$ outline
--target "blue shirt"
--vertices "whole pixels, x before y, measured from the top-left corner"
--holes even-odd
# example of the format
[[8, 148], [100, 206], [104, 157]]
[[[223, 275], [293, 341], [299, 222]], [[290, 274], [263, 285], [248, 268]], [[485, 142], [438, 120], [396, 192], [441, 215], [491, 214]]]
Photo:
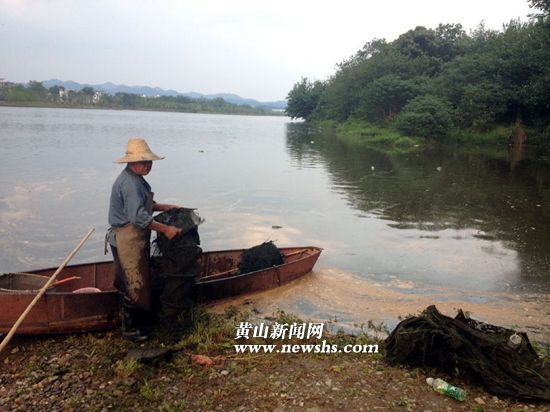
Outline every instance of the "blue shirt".
[[[108, 222], [111, 227], [119, 227], [124, 226], [130, 223], [140, 228], [144, 229], [148, 227], [153, 219], [152, 213], [147, 210], [147, 200], [151, 193], [151, 187], [142, 176], [136, 174], [127, 167], [120, 173], [113, 185], [110, 200]], [[116, 247], [116, 241], [114, 233], [108, 238], [111, 245]]]

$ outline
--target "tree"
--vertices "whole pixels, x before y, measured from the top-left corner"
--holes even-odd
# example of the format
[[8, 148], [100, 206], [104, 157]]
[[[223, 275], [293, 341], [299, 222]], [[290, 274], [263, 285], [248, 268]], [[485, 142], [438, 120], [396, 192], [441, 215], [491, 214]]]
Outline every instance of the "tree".
[[425, 55], [432, 56], [436, 54], [435, 40], [436, 38], [434, 31], [418, 25], [414, 30], [410, 30], [404, 34], [400, 35], [396, 42], [396, 45], [402, 54], [412, 59]]
[[135, 108], [138, 104], [141, 99], [140, 95], [135, 94], [120, 92], [119, 92], [115, 94], [115, 100], [120, 103], [123, 107], [128, 108]]
[[48, 89], [49, 99], [50, 97], [52, 101], [60, 101], [61, 99], [60, 92], [65, 89], [64, 88], [57, 85], [54, 85]]
[[398, 75], [391, 74], [379, 78], [371, 82], [365, 87], [355, 113], [359, 117], [374, 122], [378, 122], [386, 120], [390, 120], [406, 105], [408, 101], [417, 95], [419, 87], [415, 85], [412, 81], [401, 79]]
[[481, 52], [458, 57], [445, 66], [441, 76], [434, 81], [433, 88], [437, 95], [446, 99], [454, 108], [454, 116], [456, 125], [468, 129], [472, 128], [483, 130], [500, 116], [508, 111], [510, 94], [509, 90], [510, 84], [502, 81], [499, 67], [502, 63], [495, 53], [486, 50]]
[[423, 137], [433, 139], [441, 139], [448, 135], [453, 126], [448, 103], [437, 97], [428, 95], [418, 96], [405, 106], [401, 113], [395, 119], [395, 128], [405, 135]]
[[95, 93], [94, 89], [92, 87], [86, 86], [79, 91], [79, 95], [82, 97], [84, 104], [92, 104], [93, 97]]
[[93, 96], [95, 92], [93, 88], [88, 86], [86, 86], [80, 90], [81, 93], [88, 96]]
[[548, 18], [550, 14], [550, 0], [529, 0], [529, 7], [532, 8], [536, 9], [540, 11], [540, 12], [541, 13], [532, 15], [532, 17], [543, 18]]
[[468, 37], [461, 24], [439, 24], [435, 31], [435, 38], [434, 43], [436, 54], [439, 57], [445, 62], [449, 61], [459, 55], [463, 54], [468, 45], [469, 41]]
[[343, 122], [353, 117], [375, 123], [383, 122], [408, 134], [434, 138], [445, 135], [456, 126], [464, 130], [484, 131], [496, 126], [522, 122], [541, 131], [546, 129], [550, 120], [550, 18], [550, 0], [528, 0], [531, 8], [538, 10], [537, 18], [525, 23], [512, 20], [499, 31], [486, 29], [483, 22], [474, 30], [467, 34], [460, 24], [440, 24], [435, 30], [419, 26], [402, 34], [390, 43], [380, 38], [367, 43], [357, 53], [336, 66], [336, 72], [322, 83], [321, 92], [315, 94], [313, 84], [304, 79], [295, 85], [289, 96], [288, 114], [295, 117]]
[[312, 83], [306, 78], [302, 78], [300, 82], [296, 83], [293, 88], [288, 94], [287, 99], [287, 103], [286, 114], [293, 118], [302, 118], [306, 120], [310, 119], [318, 104], [323, 90], [323, 84], [318, 81]]
[[30, 80], [28, 86], [28, 90], [32, 92], [32, 94], [36, 96], [37, 100], [46, 96], [47, 92], [46, 88], [43, 86], [42, 82]]
[[511, 92], [496, 82], [489, 79], [488, 80], [466, 85], [462, 89], [462, 97], [460, 103], [457, 107], [457, 116], [460, 120], [462, 125], [475, 130], [485, 131], [499, 119], [506, 115], [509, 110], [512, 99], [510, 94]]
[[28, 102], [32, 101], [36, 99], [33, 93], [30, 89], [26, 88], [22, 85], [19, 84], [12, 87], [7, 88], [5, 91], [5, 95], [4, 97], [6, 101], [11, 102]]

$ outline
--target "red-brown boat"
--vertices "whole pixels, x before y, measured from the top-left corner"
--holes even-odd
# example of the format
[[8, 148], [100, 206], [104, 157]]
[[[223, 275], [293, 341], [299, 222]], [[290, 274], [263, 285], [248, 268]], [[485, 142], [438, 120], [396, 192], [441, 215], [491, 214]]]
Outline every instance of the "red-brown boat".
[[[119, 319], [119, 303], [118, 294], [114, 287], [114, 263], [109, 261], [67, 266], [59, 274], [56, 281], [33, 308], [19, 328], [17, 333], [26, 334], [43, 334], [66, 333], [108, 329], [117, 326]], [[294, 280], [311, 271], [323, 249], [315, 247], [295, 247], [293, 248], [279, 248], [284, 256], [283, 264], [266, 269], [239, 275], [236, 269], [244, 250], [235, 250], [204, 252], [199, 259], [200, 270], [195, 287], [197, 293], [202, 300], [209, 301], [272, 288]], [[34, 270], [32, 273], [8, 273], [0, 276], [0, 333], [6, 333], [11, 327], [57, 268]]]

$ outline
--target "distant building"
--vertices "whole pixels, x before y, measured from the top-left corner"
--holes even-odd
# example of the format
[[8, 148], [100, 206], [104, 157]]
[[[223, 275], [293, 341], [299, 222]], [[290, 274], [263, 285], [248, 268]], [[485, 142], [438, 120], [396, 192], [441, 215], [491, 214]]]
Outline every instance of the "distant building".
[[100, 91], [95, 91], [95, 92], [92, 99], [92, 103], [95, 104], [99, 103], [104, 93]]
[[61, 101], [64, 101], [68, 99], [68, 91], [62, 86], [60, 86], [59, 89], [59, 97]]
[[14, 84], [14, 83], [7, 81], [3, 78], [0, 78], [0, 88], [11, 86], [15, 85]]

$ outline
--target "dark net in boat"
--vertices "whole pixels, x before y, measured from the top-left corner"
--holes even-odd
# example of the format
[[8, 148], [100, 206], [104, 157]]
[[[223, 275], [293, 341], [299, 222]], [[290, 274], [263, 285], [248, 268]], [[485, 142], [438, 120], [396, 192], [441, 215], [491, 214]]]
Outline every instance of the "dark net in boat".
[[273, 266], [283, 264], [283, 256], [279, 250], [273, 242], [269, 241], [253, 247], [244, 251], [238, 266], [240, 273], [247, 273], [272, 267]]
[[522, 338], [519, 346], [510, 345], [510, 336], [516, 334], [513, 330], [488, 324], [471, 319], [460, 310], [454, 319], [443, 315], [432, 305], [425, 309], [420, 316], [408, 318], [399, 323], [386, 340], [386, 360], [392, 364], [406, 364], [412, 366], [425, 366], [434, 367], [449, 374], [462, 377], [476, 383], [482, 383], [488, 391], [497, 395], [529, 400], [550, 400], [550, 366], [538, 357], [525, 333], [517, 333]]
[[198, 226], [204, 221], [193, 209], [180, 208], [164, 212], [155, 217], [156, 221], [182, 229], [182, 233], [171, 240], [159, 233], [154, 243], [154, 249], [151, 264], [153, 276], [153, 299], [155, 308], [161, 317], [176, 315], [191, 306], [192, 300], [192, 289], [199, 271], [197, 261], [202, 252], [198, 230]]

